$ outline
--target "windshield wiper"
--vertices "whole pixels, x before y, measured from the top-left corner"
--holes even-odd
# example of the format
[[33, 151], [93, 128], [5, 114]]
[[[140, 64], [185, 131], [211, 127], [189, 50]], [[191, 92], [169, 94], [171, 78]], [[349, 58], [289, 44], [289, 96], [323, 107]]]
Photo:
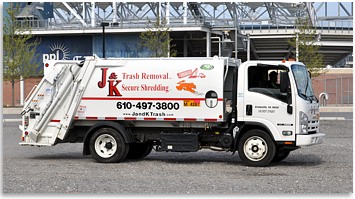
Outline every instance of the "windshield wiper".
[[314, 94], [311, 96], [309, 96], [313, 98], [312, 99], [316, 101], [318, 104], [319, 101], [315, 95]]
[[309, 96], [303, 93], [298, 93], [307, 100], [308, 98], [312, 104], [312, 98]]

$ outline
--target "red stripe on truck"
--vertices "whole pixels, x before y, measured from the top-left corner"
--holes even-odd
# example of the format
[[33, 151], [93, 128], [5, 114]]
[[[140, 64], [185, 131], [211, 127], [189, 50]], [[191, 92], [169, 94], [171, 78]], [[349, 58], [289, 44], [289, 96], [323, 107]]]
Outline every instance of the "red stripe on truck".
[[164, 118], [165, 121], [176, 121], [176, 118]]
[[116, 117], [105, 117], [105, 120], [118, 120], [118, 118]]
[[136, 117], [124, 117], [124, 120], [136, 120]]
[[184, 121], [196, 121], [198, 119], [196, 118], [184, 118]]
[[[156, 121], [159, 119], [159, 120], [170, 121], [200, 121], [211, 122], [215, 122], [219, 121], [218, 119], [208, 118], [203, 119], [191, 118], [181, 118], [179, 119], [175, 118], [154, 118], [146, 117], [142, 119], [146, 121]], [[99, 117], [92, 117], [94, 116], [89, 117], [81, 118], [77, 116], [75, 116], [74, 119], [77, 120], [99, 120]], [[120, 120], [119, 118], [115, 117], [104, 117], [103, 120], [114, 120], [112, 121]], [[124, 117], [123, 120], [137, 120], [137, 117]], [[60, 122], [60, 120], [53, 120], [50, 122]], [[141, 118], [140, 120], [142, 120]]]
[[145, 116], [144, 120], [158, 120], [155, 118], [146, 118]]
[[98, 120], [98, 117], [86, 117], [87, 120]]
[[217, 122], [217, 119], [204, 119], [204, 121], [209, 122]]
[[60, 122], [62, 120], [52, 120], [49, 122]]
[[[115, 97], [83, 97], [82, 100], [157, 100], [176, 101], [189, 100], [193, 100], [202, 101], [206, 99], [204, 98], [133, 98]], [[220, 101], [223, 101], [223, 98], [219, 98], [216, 100]]]

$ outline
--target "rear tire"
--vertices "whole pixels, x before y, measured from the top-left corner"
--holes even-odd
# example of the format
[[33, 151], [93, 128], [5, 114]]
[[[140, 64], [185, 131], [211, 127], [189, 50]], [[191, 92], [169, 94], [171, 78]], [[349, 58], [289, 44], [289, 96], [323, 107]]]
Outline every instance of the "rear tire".
[[125, 143], [125, 141], [123, 137], [120, 132], [119, 133], [116, 129], [110, 128], [100, 128], [93, 134], [90, 140], [89, 145], [90, 151], [92, 155], [93, 158], [97, 161], [103, 163], [112, 163], [119, 162], [123, 161], [126, 157], [129, 150], [129, 144]]
[[144, 142], [146, 143], [131, 143], [130, 145], [130, 149], [127, 155], [127, 159], [141, 159], [149, 155], [151, 152], [153, 148], [153, 144], [149, 142]]
[[261, 130], [250, 130], [241, 136], [238, 146], [238, 153], [242, 161], [245, 165], [249, 166], [262, 167], [270, 164], [274, 158], [276, 150], [275, 144], [270, 136], [265, 132]]

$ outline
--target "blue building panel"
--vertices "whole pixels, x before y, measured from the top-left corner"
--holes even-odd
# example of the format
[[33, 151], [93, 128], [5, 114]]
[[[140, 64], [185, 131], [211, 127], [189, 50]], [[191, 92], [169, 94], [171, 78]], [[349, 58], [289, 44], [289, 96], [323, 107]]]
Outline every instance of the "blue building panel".
[[[145, 57], [149, 57], [151, 53], [150, 52], [149, 50], [140, 46], [140, 39], [139, 34], [117, 34], [119, 35], [106, 34], [105, 37], [105, 57], [121, 57], [128, 58]], [[93, 51], [97, 56], [102, 57], [102, 49], [103, 47], [102, 40], [103, 42], [102, 35], [96, 35], [94, 36], [93, 37]]]
[[[37, 56], [34, 61], [40, 64], [40, 68], [44, 66], [40, 63], [45, 63], [46, 60], [82, 60], [84, 56], [91, 56], [95, 54], [99, 57], [102, 57], [102, 34], [96, 35], [81, 35], [59, 36], [42, 36], [36, 37], [40, 42], [40, 43], [36, 50]], [[106, 57], [121, 57], [126, 58], [145, 57], [149, 57], [151, 53], [148, 49], [141, 47], [139, 44], [140, 41], [139, 34], [122, 34], [112, 35], [108, 34], [105, 36], [106, 46]]]
[[92, 36], [79, 35], [81, 36], [46, 36], [36, 37], [40, 40], [40, 44], [37, 48], [38, 58], [38, 62], [42, 63], [46, 60], [75, 60], [82, 59], [83, 56], [90, 56], [93, 54], [92, 45]]

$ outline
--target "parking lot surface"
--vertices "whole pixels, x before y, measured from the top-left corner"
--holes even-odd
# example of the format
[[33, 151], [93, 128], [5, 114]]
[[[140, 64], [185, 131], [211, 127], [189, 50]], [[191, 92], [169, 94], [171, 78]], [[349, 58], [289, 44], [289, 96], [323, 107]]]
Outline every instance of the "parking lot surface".
[[[20, 138], [19, 122], [15, 120], [8, 120], [3, 123], [3, 190], [4, 194], [11, 193], [103, 193], [128, 194], [134, 193], [173, 194], [219, 194], [252, 193], [256, 194], [267, 193], [353, 193], [353, 122], [349, 120], [327, 120], [321, 122], [321, 131], [326, 134], [325, 142], [320, 145], [302, 148], [294, 151], [283, 162], [272, 164], [268, 167], [257, 168], [244, 166], [237, 154], [204, 150], [194, 153], [177, 153], [153, 152], [142, 160], [131, 160], [115, 164], [104, 164], [95, 162], [90, 156], [82, 156], [82, 144], [61, 144], [51, 147], [22, 147], [18, 145]], [[5, 115], [5, 118], [13, 118]]]

